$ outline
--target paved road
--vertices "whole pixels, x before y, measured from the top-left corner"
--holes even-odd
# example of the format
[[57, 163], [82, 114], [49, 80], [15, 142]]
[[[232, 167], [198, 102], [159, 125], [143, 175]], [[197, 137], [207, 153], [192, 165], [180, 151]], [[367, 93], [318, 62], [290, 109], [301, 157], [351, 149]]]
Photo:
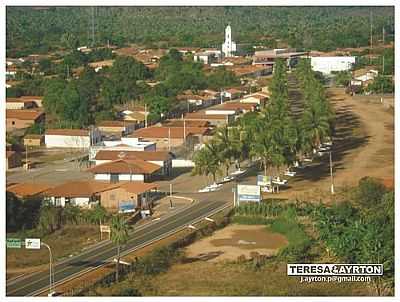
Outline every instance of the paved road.
[[[172, 216], [166, 217], [136, 230], [131, 236], [131, 238], [121, 250], [122, 253], [129, 250], [139, 247], [149, 242], [181, 227], [191, 223], [196, 220], [203, 217], [221, 207], [227, 204], [226, 202], [218, 201], [210, 201], [211, 197], [204, 200], [197, 202]], [[85, 271], [103, 264], [108, 260], [116, 256], [116, 248], [110, 241], [93, 249], [87, 251], [75, 257], [54, 266], [55, 275], [54, 276], [55, 283], [70, 277], [80, 272]], [[7, 283], [6, 292], [7, 296], [29, 296], [38, 294], [48, 287], [49, 281], [49, 274], [48, 270], [26, 276], [16, 280], [12, 280]]]

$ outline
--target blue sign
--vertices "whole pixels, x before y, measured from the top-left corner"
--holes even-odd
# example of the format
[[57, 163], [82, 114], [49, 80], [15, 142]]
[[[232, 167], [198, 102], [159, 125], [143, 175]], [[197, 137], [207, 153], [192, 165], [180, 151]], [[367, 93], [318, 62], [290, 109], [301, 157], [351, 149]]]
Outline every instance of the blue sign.
[[244, 201], [259, 202], [261, 201], [261, 197], [260, 186], [248, 185], [238, 185], [238, 201]]
[[121, 201], [119, 204], [119, 212], [123, 213], [130, 212], [134, 212], [136, 207], [136, 204], [132, 201]]

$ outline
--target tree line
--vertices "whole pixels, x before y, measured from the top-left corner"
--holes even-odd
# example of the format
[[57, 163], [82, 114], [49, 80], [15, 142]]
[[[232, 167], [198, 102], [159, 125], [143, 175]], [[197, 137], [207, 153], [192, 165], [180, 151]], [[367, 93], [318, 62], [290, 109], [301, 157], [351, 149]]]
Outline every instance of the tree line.
[[6, 7], [7, 44], [7, 55], [27, 53], [44, 53], [62, 47], [82, 45], [104, 45], [108, 43], [121, 46], [130, 43], [138, 43], [153, 47], [162, 47], [166, 48], [184, 46], [219, 47], [223, 40], [225, 27], [229, 22], [233, 28], [234, 41], [244, 44], [248, 43], [275, 47], [278, 40], [288, 43], [290, 47], [321, 50], [330, 50], [340, 47], [356, 47], [369, 45], [370, 23], [370, 11], [373, 15], [373, 38], [376, 44], [382, 34], [382, 27], [386, 30], [386, 41], [394, 40], [394, 9], [390, 7], [54, 7], [38, 9], [34, 7]]
[[285, 61], [279, 60], [275, 63], [273, 78], [269, 87], [271, 94], [268, 104], [261, 112], [250, 112], [243, 115], [231, 126], [225, 126], [217, 128], [215, 135], [199, 150], [194, 155], [193, 160], [195, 164], [192, 174], [207, 175], [212, 175], [213, 181], [216, 182], [216, 176], [224, 170], [227, 176], [230, 167], [234, 162], [239, 169], [241, 161], [247, 160], [258, 160], [266, 176], [268, 170], [274, 168], [274, 174], [279, 175], [283, 167], [292, 166], [296, 160], [301, 160], [306, 156], [313, 156], [314, 151], [325, 141], [330, 140], [334, 127], [334, 114], [326, 97], [324, 88], [312, 70], [309, 59], [302, 59], [299, 64], [296, 71], [296, 76], [300, 84], [303, 100], [303, 110], [299, 117], [293, 114], [288, 95], [288, 86]]

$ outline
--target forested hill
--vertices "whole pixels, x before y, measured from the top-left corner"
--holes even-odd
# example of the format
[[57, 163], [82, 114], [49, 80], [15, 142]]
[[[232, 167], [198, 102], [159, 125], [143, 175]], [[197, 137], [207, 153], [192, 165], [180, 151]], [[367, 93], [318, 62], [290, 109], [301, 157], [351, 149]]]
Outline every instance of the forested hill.
[[6, 7], [7, 35], [7, 50], [15, 49], [38, 52], [45, 52], [52, 48], [60, 47], [63, 36], [68, 35], [69, 40], [73, 39], [77, 45], [92, 45], [92, 27], [94, 31], [94, 44], [105, 44], [108, 40], [111, 44], [140, 43], [150, 46], [166, 47], [177, 46], [216, 46], [222, 43], [224, 28], [229, 22], [233, 29], [234, 40], [238, 43], [253, 43], [262, 41], [266, 46], [275, 47], [278, 40], [288, 43], [290, 47], [323, 50], [329, 50], [339, 47], [355, 47], [368, 45], [370, 30], [370, 11], [373, 15], [373, 30], [375, 39], [381, 39], [383, 26], [388, 40], [393, 38], [394, 28], [394, 7], [222, 7], [52, 7]]

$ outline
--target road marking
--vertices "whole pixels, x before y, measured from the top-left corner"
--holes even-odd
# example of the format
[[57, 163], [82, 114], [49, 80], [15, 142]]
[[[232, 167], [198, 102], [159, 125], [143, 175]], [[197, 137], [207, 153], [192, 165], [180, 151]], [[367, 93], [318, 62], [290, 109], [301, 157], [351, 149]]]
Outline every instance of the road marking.
[[[7, 295], [9, 295], [17, 291], [25, 288], [31, 285], [46, 279], [49, 277], [47, 276], [44, 277], [36, 280], [14, 290], [8, 293]], [[91, 256], [88, 258], [83, 260], [88, 261], [101, 255], [109, 252], [116, 248], [117, 247], [113, 246], [112, 247], [102, 251], [101, 252]], [[155, 232], [161, 229], [166, 227], [171, 224], [176, 223], [179, 218], [180, 217], [176, 218], [172, 220], [166, 224], [151, 231], [151, 232]], [[211, 205], [216, 202], [208, 202], [204, 207], [200, 207], [195, 211], [200, 211], [205, 209]], [[71, 268], [70, 264], [64, 268], [58, 271], [55, 271], [54, 275], [56, 275], [65, 271], [66, 270]], [[128, 244], [133, 241], [144, 237], [148, 235], [149, 234], [144, 234], [138, 237], [132, 238], [126, 243]], [[172, 218], [179, 215], [173, 215]], [[59, 282], [63, 281], [63, 279], [62, 279], [57, 282]], [[100, 267], [106, 264], [103, 264], [98, 267]], [[46, 289], [39, 291], [42, 292]], [[188, 211], [190, 208], [192, 207], [188, 207]], [[220, 207], [216, 208], [219, 209]], [[178, 227], [181, 228], [182, 226]]]
[[[67, 258], [56, 263], [54, 267], [60, 266], [65, 263], [71, 261], [75, 258], [81, 257], [99, 248], [104, 245], [110, 245], [112, 241], [106, 240], [97, 243], [93, 245], [87, 249], [82, 251], [80, 254], [76, 255], [71, 258]], [[15, 278], [8, 280], [6, 286], [10, 286], [15, 283], [33, 276], [33, 275], [47, 271], [45, 267], [44, 269], [36, 271], [32, 273], [21, 275], [22, 279], [18, 280]], [[168, 219], [186, 210], [188, 210], [196, 205], [189, 204], [178, 210], [159, 218], [160, 222]], [[154, 226], [153, 220], [135, 228], [135, 231], [131, 235], [144, 229]]]
[[[168, 232], [160, 235], [147, 242], [145, 242], [139, 245], [121, 253], [121, 256], [124, 256], [151, 244], [157, 241], [167, 237], [185, 228], [185, 226], [180, 226]], [[69, 276], [53, 284], [55, 287], [67, 282], [77, 277], [79, 277], [85, 274], [95, 270], [107, 264], [106, 262], [95, 267], [87, 269], [83, 271], [80, 271]], [[231, 206], [230, 204], [223, 204], [222, 206], [218, 207], [207, 215], [213, 215]], [[39, 294], [47, 290], [48, 286], [34, 292], [28, 295], [34, 296]], [[203, 215], [196, 219], [191, 223], [196, 223], [201, 221], [205, 216]], [[111, 257], [103, 261], [111, 261], [112, 257]], [[200, 208], [203, 209], [205, 208]]]

